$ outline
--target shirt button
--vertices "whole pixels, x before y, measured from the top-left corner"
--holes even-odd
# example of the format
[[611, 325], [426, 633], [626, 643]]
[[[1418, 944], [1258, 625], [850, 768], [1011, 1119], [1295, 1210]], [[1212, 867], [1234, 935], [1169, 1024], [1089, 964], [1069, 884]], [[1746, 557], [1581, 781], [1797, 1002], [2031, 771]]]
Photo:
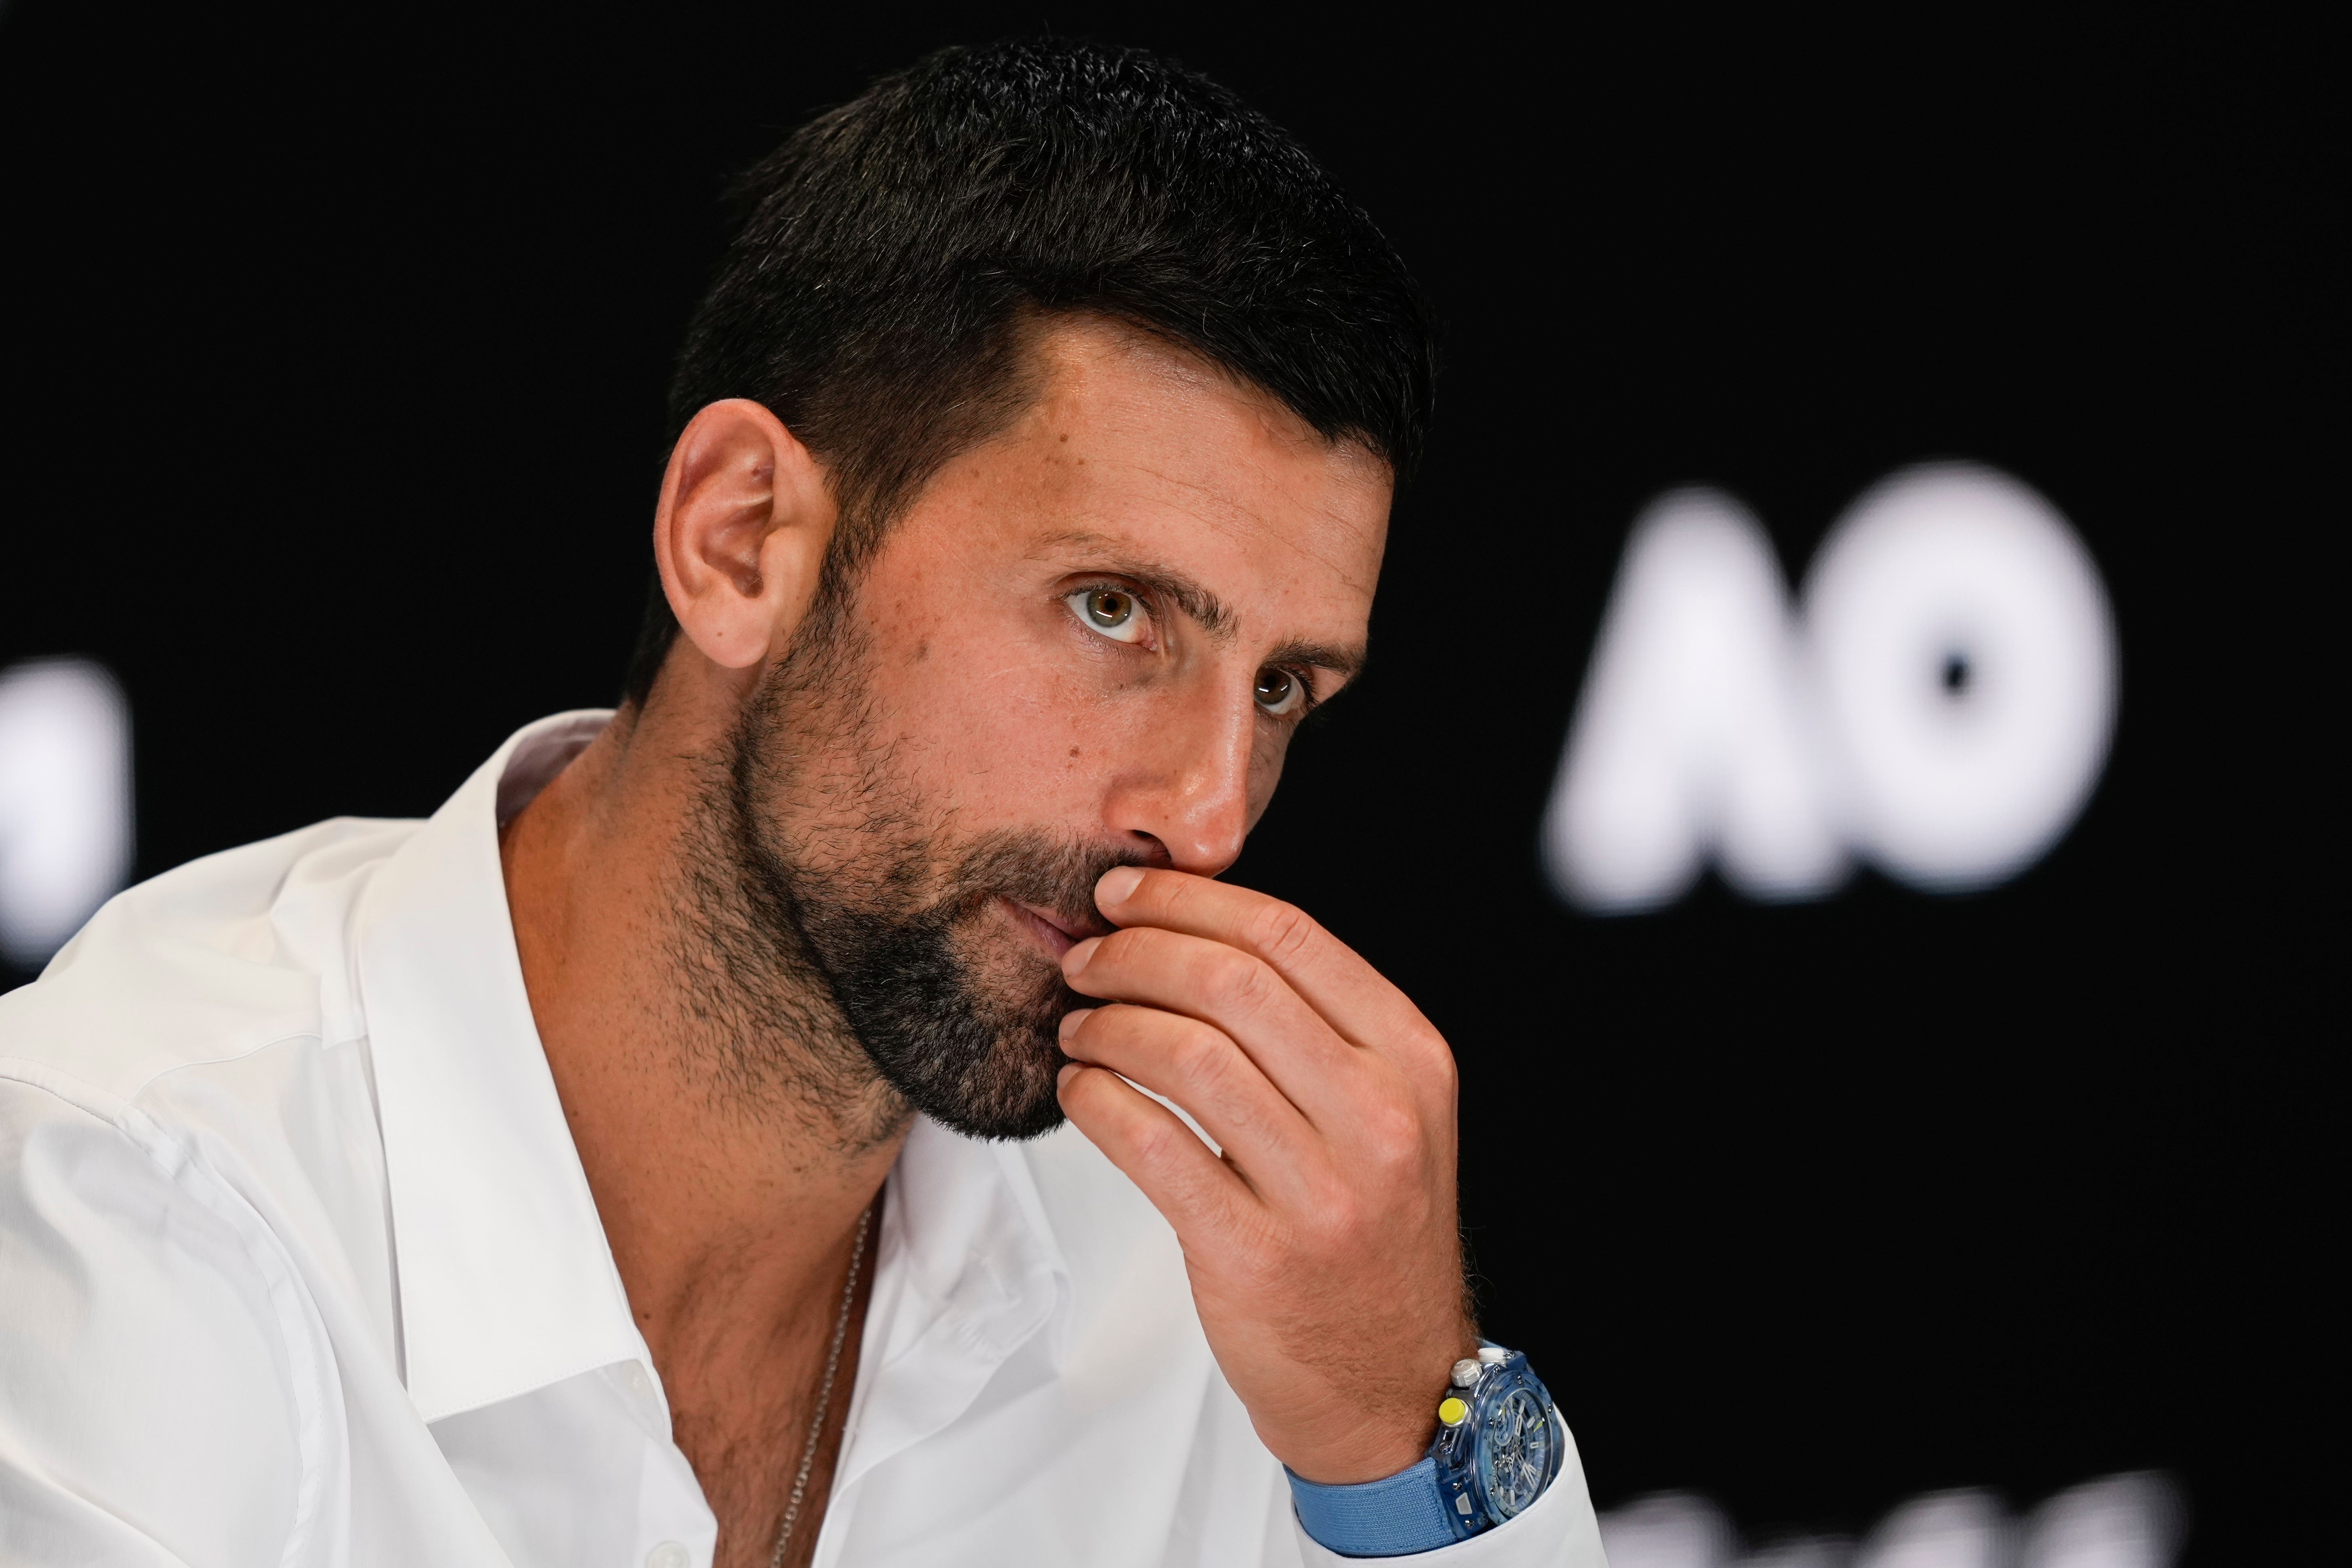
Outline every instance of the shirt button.
[[692, 1568], [692, 1560], [688, 1549], [676, 1542], [665, 1542], [653, 1548], [646, 1557], [646, 1568]]

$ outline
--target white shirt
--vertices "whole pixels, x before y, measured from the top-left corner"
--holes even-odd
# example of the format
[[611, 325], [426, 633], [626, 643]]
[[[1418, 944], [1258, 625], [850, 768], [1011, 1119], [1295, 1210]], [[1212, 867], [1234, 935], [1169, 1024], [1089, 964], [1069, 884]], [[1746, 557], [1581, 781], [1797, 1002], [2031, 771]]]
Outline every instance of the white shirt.
[[[717, 1523], [672, 1433], [660, 1380], [630, 1312], [529, 1010], [505, 900], [496, 832], [603, 727], [606, 713], [543, 720], [515, 735], [426, 823], [341, 819], [195, 862], [116, 897], [34, 984], [0, 999], [0, 1563], [708, 1568]], [[1341, 1563], [1298, 1530], [1284, 1479], [1208, 1352], [1173, 1234], [1135, 1187], [1071, 1128], [1024, 1143], [973, 1142], [919, 1121], [885, 1185], [872, 1293], [842, 1452], [814, 1553], [817, 1565], [984, 1564], [1226, 1568]], [[1475, 1540], [1401, 1560], [1438, 1568], [1606, 1568], [1573, 1447], [1559, 1479], [1526, 1514]]]

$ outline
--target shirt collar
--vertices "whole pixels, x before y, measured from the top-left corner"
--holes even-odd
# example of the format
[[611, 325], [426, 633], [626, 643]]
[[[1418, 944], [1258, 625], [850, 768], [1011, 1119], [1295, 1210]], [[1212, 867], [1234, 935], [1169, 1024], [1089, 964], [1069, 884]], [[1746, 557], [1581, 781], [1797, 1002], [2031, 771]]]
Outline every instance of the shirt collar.
[[[358, 913], [354, 939], [384, 1147], [397, 1273], [404, 1376], [426, 1422], [515, 1396], [592, 1369], [650, 1356], [633, 1319], [530, 1011], [506, 898], [497, 831], [610, 721], [609, 710], [559, 713], [518, 731], [380, 869]], [[1067, 1327], [1071, 1275], [1022, 1146], [968, 1140], [921, 1119], [893, 1169], [877, 1254], [877, 1292], [866, 1333], [859, 1384], [911, 1359], [924, 1369], [909, 1401], [881, 1400], [868, 1447], [885, 1451], [951, 1420], [997, 1365], [1049, 1322]], [[885, 1306], [883, 1277], [900, 1282]], [[1060, 1360], [1061, 1328], [1048, 1348]]]
[[505, 893], [498, 838], [501, 805], [516, 810], [603, 728], [609, 712], [561, 713], [518, 731], [379, 870], [358, 913], [354, 941], [385, 1155], [396, 1266], [404, 1381], [425, 1420], [434, 1421], [619, 1361], [646, 1357], [547, 1064], [525, 992]]

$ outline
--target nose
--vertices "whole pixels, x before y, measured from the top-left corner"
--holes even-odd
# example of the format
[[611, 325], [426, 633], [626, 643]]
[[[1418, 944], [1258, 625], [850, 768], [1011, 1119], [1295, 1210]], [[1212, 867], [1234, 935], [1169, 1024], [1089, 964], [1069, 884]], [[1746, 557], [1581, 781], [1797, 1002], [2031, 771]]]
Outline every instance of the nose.
[[1256, 718], [1255, 704], [1245, 686], [1238, 694], [1203, 690], [1157, 717], [1112, 784], [1105, 804], [1106, 825], [1118, 838], [1139, 847], [1150, 862], [1204, 876], [1217, 876], [1239, 857], [1252, 819], [1250, 794]]

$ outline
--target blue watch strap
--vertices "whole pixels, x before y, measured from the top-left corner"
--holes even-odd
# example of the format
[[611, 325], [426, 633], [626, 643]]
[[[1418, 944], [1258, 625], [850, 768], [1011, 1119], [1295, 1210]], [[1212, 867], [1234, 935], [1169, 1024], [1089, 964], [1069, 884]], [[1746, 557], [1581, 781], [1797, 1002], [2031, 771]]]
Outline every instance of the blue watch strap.
[[1309, 1536], [1328, 1550], [1350, 1557], [1405, 1556], [1454, 1543], [1454, 1534], [1446, 1519], [1433, 1460], [1425, 1457], [1408, 1468], [1385, 1479], [1349, 1485], [1326, 1485], [1307, 1481], [1285, 1468], [1298, 1521]]

